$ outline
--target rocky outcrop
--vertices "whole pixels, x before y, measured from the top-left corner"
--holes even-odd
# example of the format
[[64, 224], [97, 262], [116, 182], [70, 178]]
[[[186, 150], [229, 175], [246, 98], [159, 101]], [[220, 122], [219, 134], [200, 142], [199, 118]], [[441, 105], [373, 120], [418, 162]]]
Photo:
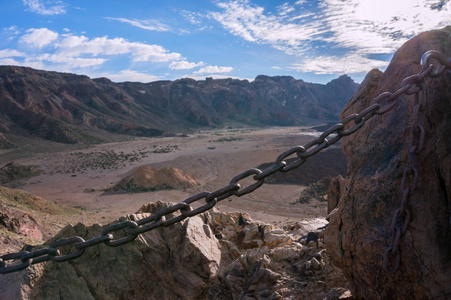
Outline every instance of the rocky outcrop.
[[167, 132], [184, 130], [198, 126], [210, 126], [217, 127], [230, 122], [253, 125], [299, 125], [304, 123], [305, 118], [322, 119], [336, 119], [342, 107], [359, 86], [349, 77], [345, 75], [324, 85], [308, 83], [288, 76], [259, 76], [253, 81], [230, 79], [208, 79], [200, 81], [187, 78], [174, 81], [160, 81], [148, 83], [131, 82], [115, 83], [105, 78], [91, 79], [86, 76], [54, 72], [50, 72], [15, 66], [0, 66], [0, 131], [13, 133], [20, 129], [42, 138], [65, 143], [98, 142], [102, 135], [94, 134], [98, 129], [116, 133], [143, 136], [160, 136]]
[[25, 236], [37, 240], [41, 240], [43, 237], [40, 226], [33, 216], [32, 216], [27, 213], [22, 212], [15, 209], [10, 208], [0, 203], [0, 226], [4, 226], [6, 230], [11, 231], [17, 234]]
[[4, 184], [8, 183], [12, 181], [29, 178], [39, 175], [41, 172], [38, 167], [34, 166], [25, 166], [12, 162], [7, 164], [0, 168], [0, 184]]
[[167, 189], [185, 189], [197, 186], [197, 180], [192, 176], [177, 168], [171, 167], [156, 169], [147, 165], [143, 165], [130, 172], [126, 177], [112, 187], [110, 190], [115, 191], [120, 191], [137, 192]]
[[[164, 228], [158, 228], [142, 234], [133, 242], [117, 247], [101, 245], [91, 247], [79, 258], [63, 263], [48, 262], [34, 265], [24, 271], [0, 276], [3, 297], [10, 299], [192, 299], [325, 299], [329, 293], [329, 299], [339, 299], [335, 296], [345, 293], [347, 285], [340, 271], [331, 265], [320, 241], [319, 247], [314, 243], [306, 245], [302, 237], [309, 228], [308, 222], [300, 222], [289, 228], [282, 229], [253, 220], [247, 214], [235, 213], [222, 213], [215, 209]], [[86, 239], [100, 236], [103, 228], [99, 225], [86, 226], [80, 223], [75, 226], [67, 226], [53, 240], [74, 236], [80, 236]], [[167, 207], [167, 203], [158, 202], [144, 205], [138, 213], [119, 220], [139, 220]], [[167, 218], [178, 216], [177, 212]], [[114, 232], [115, 236], [120, 236], [120, 232]]]
[[[348, 159], [348, 175], [340, 192], [338, 207], [330, 213], [330, 224], [325, 234], [325, 241], [333, 262], [341, 268], [350, 282], [354, 297], [364, 299], [448, 299], [451, 295], [451, 177], [450, 169], [451, 162], [451, 77], [449, 72], [435, 79], [425, 78], [428, 97], [424, 110], [426, 115], [425, 130], [425, 145], [418, 159], [419, 183], [408, 204], [412, 219], [399, 245], [401, 260], [400, 269], [394, 275], [384, 271], [382, 258], [391, 237], [390, 226], [395, 210], [399, 208], [401, 199], [400, 190], [401, 180], [407, 161], [409, 134], [412, 123], [412, 112], [414, 103], [411, 97], [403, 95], [398, 98], [393, 109], [382, 116], [375, 116], [358, 132], [343, 139], [342, 149]], [[386, 72], [373, 71], [368, 74], [358, 91], [343, 110], [342, 117], [366, 108], [374, 96], [386, 91], [392, 92], [398, 89], [403, 78], [419, 72], [421, 68], [419, 62], [422, 54], [428, 50], [438, 50], [447, 57], [451, 57], [451, 28], [423, 33], [404, 44], [395, 54]]]

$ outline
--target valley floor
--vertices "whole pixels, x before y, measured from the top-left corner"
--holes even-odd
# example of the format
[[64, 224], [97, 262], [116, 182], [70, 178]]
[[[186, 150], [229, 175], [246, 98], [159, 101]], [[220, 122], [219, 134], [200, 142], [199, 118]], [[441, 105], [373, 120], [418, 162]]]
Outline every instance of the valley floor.
[[[185, 137], [137, 138], [129, 141], [101, 144], [82, 149], [74, 149], [73, 145], [50, 152], [43, 152], [35, 154], [23, 151], [27, 145], [0, 153], [0, 166], [4, 165], [12, 161], [25, 165], [37, 165], [42, 170], [42, 174], [14, 186], [54, 202], [84, 208], [88, 211], [94, 211], [84, 223], [99, 223], [103, 224], [116, 219], [125, 214], [135, 213], [144, 203], [160, 201], [180, 203], [188, 197], [203, 191], [212, 191], [227, 185], [234, 176], [250, 168], [256, 167], [262, 163], [273, 162], [279, 154], [296, 145], [303, 145], [320, 134], [308, 127], [276, 127], [263, 129], [228, 129], [194, 133]], [[306, 218], [326, 217], [327, 202], [315, 200], [308, 204], [297, 203], [300, 192], [306, 187], [299, 185], [275, 184], [265, 184], [252, 193], [239, 198], [235, 197], [221, 201], [216, 207], [220, 210], [226, 212], [240, 211], [249, 213], [252, 218], [281, 226]], [[104, 190], [120, 180], [129, 172], [140, 165], [149, 165], [156, 168], [169, 167], [176, 167], [194, 176], [200, 184], [196, 188], [184, 190], [162, 190], [153, 192], [120, 194], [106, 193]]]

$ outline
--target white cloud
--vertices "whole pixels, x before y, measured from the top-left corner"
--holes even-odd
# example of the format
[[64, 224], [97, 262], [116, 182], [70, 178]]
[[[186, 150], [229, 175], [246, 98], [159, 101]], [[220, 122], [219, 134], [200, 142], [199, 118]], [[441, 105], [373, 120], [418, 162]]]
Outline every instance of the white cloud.
[[25, 53], [18, 51], [14, 49], [2, 49], [4, 50], [0, 50], [0, 58], [18, 57], [25, 57], [26, 55]]
[[27, 30], [28, 33], [24, 35], [20, 38], [20, 41], [32, 47], [41, 48], [50, 44], [58, 38], [59, 34], [46, 28], [41, 28], [37, 29], [33, 28]]
[[231, 67], [210, 66], [206, 66], [193, 73], [196, 74], [206, 74], [223, 73], [227, 73], [233, 71], [233, 68]]
[[63, 64], [71, 68], [81, 68], [101, 65], [107, 61], [107, 59], [101, 58], [91, 58], [73, 57], [67, 56], [61, 53], [53, 54], [49, 55], [45, 54], [38, 58], [37, 60], [47, 61], [53, 63], [59, 64]]
[[316, 74], [346, 74], [365, 73], [374, 68], [385, 68], [388, 64], [388, 62], [373, 59], [369, 59], [355, 54], [351, 54], [343, 57], [331, 56], [323, 56], [313, 57], [303, 62], [297, 64], [293, 64], [290, 68], [301, 72], [312, 72]]
[[122, 23], [126, 23], [139, 28], [151, 31], [169, 31], [170, 27], [156, 20], [143, 20], [133, 19], [119, 18], [105, 17], [105, 19], [122, 22]]
[[174, 61], [168, 66], [172, 69], [177, 70], [183, 70], [192, 69], [196, 67], [203, 66], [204, 64], [203, 62], [195, 63], [189, 62], [184, 60], [182, 61]]
[[153, 45], [138, 43], [126, 43], [125, 46], [128, 46], [131, 52], [133, 61], [139, 62], [140, 61], [166, 62], [177, 60], [182, 58], [181, 54], [172, 52], [170, 52], [163, 47], [159, 45]]
[[32, 67], [66, 71], [72, 71], [77, 68], [98, 67], [113, 59], [122, 59], [134, 63], [138, 62], [167, 63], [175, 62], [171, 65], [173, 69], [187, 69], [203, 65], [203, 63], [189, 63], [183, 58], [181, 54], [170, 51], [160, 45], [131, 42], [123, 38], [110, 38], [106, 36], [101, 37], [89, 38], [84, 35], [74, 35], [70, 33], [59, 34], [46, 28], [34, 29], [27, 29], [25, 34], [20, 37], [20, 43], [30, 46], [25, 53], [9, 49], [0, 50], [0, 58], [24, 57], [22, 64]]
[[179, 78], [190, 78], [196, 80], [205, 80], [208, 76], [208, 78], [219, 79], [230, 79], [228, 78], [242, 80], [247, 80], [250, 82], [251, 82], [255, 79], [251, 78], [245, 78], [234, 76], [222, 74], [216, 74], [200, 75], [193, 74], [189, 75], [184, 75]]
[[160, 78], [162, 77], [149, 74], [139, 72], [131, 70], [123, 70], [116, 73], [107, 73], [97, 74], [93, 77], [105, 77], [115, 82], [133, 81], [136, 82], [151, 82], [156, 81], [162, 79]]
[[0, 65], [19, 65], [21, 64], [17, 61], [13, 59], [8, 57], [4, 58], [0, 57]]
[[[330, 75], [340, 68], [332, 63], [337, 58], [343, 62], [342, 56], [354, 57], [354, 62], [348, 60], [351, 64], [351, 70], [366, 68], [367, 72], [372, 66], [386, 64], [386, 62], [368, 58], [370, 54], [391, 54], [411, 37], [424, 31], [441, 28], [449, 24], [451, 12], [451, 1], [445, 0], [380, 0], [376, 1], [360, 0], [324, 0], [318, 3], [302, 0], [295, 2], [295, 6], [284, 3], [277, 7], [279, 14], [273, 14], [247, 0], [236, 0], [216, 2], [221, 12], [210, 12], [209, 17], [220, 23], [225, 30], [251, 43], [267, 44], [297, 58], [299, 66], [307, 66], [307, 58], [319, 56], [326, 52], [332, 53], [330, 58], [325, 56], [325, 62], [330, 68]], [[317, 70], [322, 73], [328, 72], [319, 66], [310, 66], [309, 70]], [[357, 66], [359, 62], [367, 65]]]
[[115, 38], [111, 39], [106, 36], [90, 39], [85, 36], [66, 35], [66, 36], [58, 41], [55, 45], [59, 52], [69, 56], [91, 55], [95, 56], [102, 55], [117, 55], [130, 53], [133, 62], [167, 62], [180, 59], [182, 54], [171, 52], [159, 45], [154, 45], [134, 42], [130, 42], [122, 38]]
[[24, 5], [31, 11], [42, 15], [54, 15], [65, 14], [66, 12], [66, 5], [61, 1], [54, 1], [49, 0], [45, 1], [45, 3], [50, 5], [51, 6], [46, 7], [42, 0], [23, 0]]

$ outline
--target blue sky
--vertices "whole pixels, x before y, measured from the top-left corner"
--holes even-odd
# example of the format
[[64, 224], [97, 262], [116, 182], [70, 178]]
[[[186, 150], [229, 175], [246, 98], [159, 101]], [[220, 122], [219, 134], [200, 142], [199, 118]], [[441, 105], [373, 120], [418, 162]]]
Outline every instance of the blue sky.
[[164, 0], [105, 1], [101, 0], [3, 0], [0, 4], [0, 65], [20, 65], [40, 69], [83, 74], [92, 78], [105, 77], [117, 82], [126, 81], [140, 81], [173, 80], [185, 77], [200, 79], [207, 77], [253, 79], [258, 75], [288, 75], [310, 82], [325, 83], [343, 74], [348, 74], [359, 83], [371, 68], [384, 69], [397, 48], [410, 38], [421, 32], [451, 25], [451, 0], [307, 0], [287, 1], [265, 0]]

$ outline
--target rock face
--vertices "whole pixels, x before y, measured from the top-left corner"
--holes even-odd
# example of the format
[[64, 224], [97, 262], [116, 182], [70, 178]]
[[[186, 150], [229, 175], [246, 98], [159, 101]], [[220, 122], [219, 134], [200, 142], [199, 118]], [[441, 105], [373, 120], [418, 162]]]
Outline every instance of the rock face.
[[[382, 257], [389, 244], [391, 233], [389, 229], [395, 210], [399, 208], [401, 202], [400, 187], [408, 152], [409, 134], [412, 122], [413, 99], [408, 96], [399, 96], [393, 109], [382, 116], [375, 116], [359, 131], [343, 140], [342, 149], [348, 159], [348, 175], [340, 192], [338, 207], [330, 215], [330, 225], [325, 234], [327, 249], [334, 263], [342, 269], [351, 283], [353, 297], [365, 299], [449, 299], [451, 294], [451, 137], [451, 75], [449, 71], [436, 79], [426, 78], [428, 97], [425, 109], [425, 146], [418, 159], [419, 185], [411, 196], [408, 207], [411, 213], [411, 221], [400, 243], [401, 264], [399, 269], [394, 275], [383, 271]], [[374, 70], [367, 75], [359, 90], [343, 110], [342, 117], [366, 108], [374, 96], [386, 91], [393, 92], [399, 88], [402, 79], [420, 71], [419, 59], [426, 50], [438, 50], [447, 57], [451, 57], [451, 26], [444, 29], [423, 33], [409, 41], [396, 52], [391, 63], [384, 73]]]
[[229, 79], [196, 81], [191, 79], [145, 83], [134, 82], [114, 83], [105, 78], [91, 79], [85, 76], [63, 73], [49, 72], [14, 66], [0, 66], [0, 132], [13, 133], [17, 129], [25, 130], [42, 138], [65, 143], [95, 142], [99, 140], [90, 134], [95, 128], [113, 132], [141, 136], [159, 136], [168, 131], [174, 131], [197, 126], [220, 126], [228, 122], [237, 122], [253, 125], [302, 125], [305, 118], [322, 119], [336, 119], [342, 107], [359, 86], [349, 77], [345, 75], [324, 85], [308, 83], [286, 76], [259, 76], [253, 81]]
[[[1, 295], [6, 299], [197, 299], [323, 299], [330, 293], [329, 299], [337, 299], [334, 295], [344, 293], [342, 288], [347, 286], [340, 271], [331, 265], [321, 242], [319, 248], [313, 243], [307, 245], [299, 243], [299, 238], [306, 233], [305, 226], [300, 223], [290, 228], [282, 229], [250, 219], [249, 215], [237, 213], [221, 213], [215, 209], [164, 228], [158, 228], [142, 234], [133, 242], [117, 247], [109, 247], [101, 245], [91, 247], [79, 258], [63, 263], [48, 262], [34, 265], [24, 271], [0, 276]], [[101, 225], [85, 226], [81, 223], [75, 226], [67, 226], [54, 239], [60, 239], [76, 235], [86, 239], [100, 236], [102, 229]], [[122, 218], [121, 221], [128, 219], [137, 220], [148, 216], [163, 208], [168, 207], [167, 203], [159, 202], [143, 206], [137, 214]], [[120, 236], [120, 232], [114, 232], [115, 236]], [[333, 287], [335, 292], [329, 293]]]
[[170, 167], [168, 168], [156, 169], [146, 165], [142, 165], [134, 170], [111, 189], [114, 191], [146, 191], [166, 189], [184, 189], [196, 186], [197, 182], [194, 177], [177, 168]]

